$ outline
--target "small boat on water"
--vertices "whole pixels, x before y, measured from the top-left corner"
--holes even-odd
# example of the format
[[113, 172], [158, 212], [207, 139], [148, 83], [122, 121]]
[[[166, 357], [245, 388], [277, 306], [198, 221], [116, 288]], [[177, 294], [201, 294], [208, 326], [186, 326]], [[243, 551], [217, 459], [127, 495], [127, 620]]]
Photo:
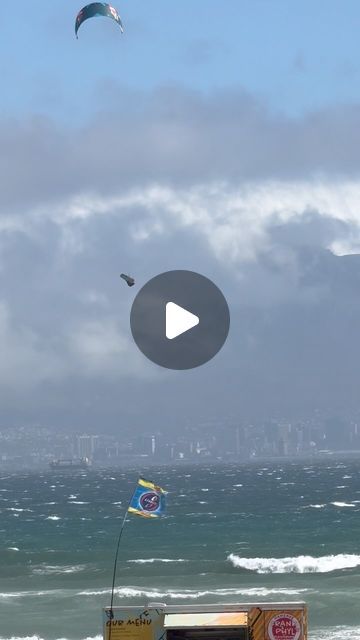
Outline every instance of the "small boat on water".
[[86, 469], [90, 467], [90, 462], [88, 458], [73, 458], [71, 459], [59, 459], [51, 461], [49, 464], [50, 467], [55, 470], [70, 469], [70, 470], [74, 469]]
[[142, 607], [138, 606], [103, 608], [103, 640], [285, 640], [307, 640], [307, 605], [303, 602], [291, 602], [277, 603], [266, 603], [175, 605], [168, 605], [161, 603], [151, 603]]

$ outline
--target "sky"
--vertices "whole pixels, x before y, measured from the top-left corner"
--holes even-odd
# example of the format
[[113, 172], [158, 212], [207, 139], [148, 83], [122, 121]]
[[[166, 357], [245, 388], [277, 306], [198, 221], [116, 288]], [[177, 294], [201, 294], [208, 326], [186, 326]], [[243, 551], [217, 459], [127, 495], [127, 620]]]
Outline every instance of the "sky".
[[[354, 1], [224, 0], [120, 2], [116, 4], [125, 26], [124, 34], [108, 19], [95, 19], [83, 25], [76, 40], [73, 27], [80, 5], [72, 0], [32, 1], [18, 1], [16, 18], [7, 22], [0, 41], [2, 87], [0, 101], [0, 426], [39, 424], [77, 431], [172, 430], [209, 419], [243, 421], [274, 417], [294, 419], [318, 410], [335, 415], [358, 411], [359, 348], [360, 192], [360, 4]], [[232, 321], [228, 341], [214, 360], [199, 369], [183, 372], [165, 371], [147, 361], [132, 343], [128, 315], [135, 292], [120, 284], [119, 272], [132, 273], [140, 286], [156, 274], [173, 269], [193, 269], [211, 278], [221, 288], [229, 303]]]
[[[257, 96], [277, 112], [296, 116], [319, 108], [357, 102], [359, 98], [359, 83], [360, 75], [358, 37], [360, 18], [360, 8], [356, 0], [325, 0], [296, 2], [283, 0], [227, 0], [222, 4], [214, 0], [183, 0], [177, 3], [160, 0], [150, 3], [143, 0], [122, 3], [118, 8], [126, 28], [126, 35], [121, 39], [115, 25], [97, 21], [85, 25], [77, 42], [74, 36], [74, 19], [80, 7], [75, 0], [61, 1], [32, 0], [31, 12], [26, 11], [26, 20], [16, 19], [8, 22], [1, 38], [2, 81], [3, 85], [1, 108], [3, 113], [40, 113], [70, 123], [79, 122], [111, 104], [111, 89], [115, 86], [118, 90], [148, 92], [163, 86], [181, 87], [211, 95], [224, 89], [243, 91]], [[25, 0], [20, 0], [16, 7], [29, 8]]]

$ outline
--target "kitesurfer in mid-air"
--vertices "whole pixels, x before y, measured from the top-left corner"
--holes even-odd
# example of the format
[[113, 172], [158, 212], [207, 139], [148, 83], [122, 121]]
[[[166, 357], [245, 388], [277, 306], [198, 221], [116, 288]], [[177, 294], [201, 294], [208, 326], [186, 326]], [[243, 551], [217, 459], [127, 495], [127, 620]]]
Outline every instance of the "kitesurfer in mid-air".
[[135, 284], [135, 280], [132, 277], [125, 274], [121, 274], [120, 277], [125, 280], [129, 287], [133, 286]]

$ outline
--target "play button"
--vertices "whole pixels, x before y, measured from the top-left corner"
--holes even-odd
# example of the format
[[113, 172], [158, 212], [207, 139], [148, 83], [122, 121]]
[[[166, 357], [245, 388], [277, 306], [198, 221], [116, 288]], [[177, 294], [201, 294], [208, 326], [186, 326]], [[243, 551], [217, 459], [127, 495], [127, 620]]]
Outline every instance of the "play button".
[[197, 367], [211, 360], [222, 347], [228, 335], [230, 318], [227, 302], [218, 287], [209, 279], [197, 273], [183, 270], [164, 272], [145, 284], [135, 298], [131, 311], [130, 322], [132, 334], [136, 344], [143, 354], [154, 363], [170, 369], [183, 370]]
[[166, 338], [171, 340], [188, 331], [199, 324], [199, 317], [191, 313], [173, 302], [166, 303]]

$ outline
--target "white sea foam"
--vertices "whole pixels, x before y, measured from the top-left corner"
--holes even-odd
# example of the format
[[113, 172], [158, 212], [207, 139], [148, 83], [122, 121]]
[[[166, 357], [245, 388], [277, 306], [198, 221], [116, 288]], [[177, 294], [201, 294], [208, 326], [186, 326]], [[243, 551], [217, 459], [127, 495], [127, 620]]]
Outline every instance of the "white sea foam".
[[17, 547], [8, 547], [7, 550], [15, 551], [19, 551], [19, 548]]
[[[166, 589], [162, 590], [141, 588], [142, 587], [129, 586], [127, 587], [117, 588], [115, 591], [117, 598], [165, 598], [181, 600], [190, 599], [194, 600], [208, 596], [219, 597], [234, 597], [238, 596], [259, 597], [265, 597], [273, 595], [290, 596], [297, 596], [302, 593], [312, 591], [311, 589], [296, 589], [255, 587], [246, 589], [236, 588], [211, 589], [207, 590], [189, 590], [191, 589], [178, 590]], [[104, 596], [111, 593], [111, 589], [102, 589], [98, 590], [86, 590], [78, 593], [77, 595], [84, 596]]]
[[311, 630], [309, 632], [309, 640], [329, 640], [330, 637], [333, 640], [360, 640], [360, 627], [340, 626], [330, 627]]
[[57, 565], [43, 565], [38, 567], [34, 567], [32, 571], [33, 574], [42, 575], [53, 575], [68, 574], [77, 573], [82, 571], [86, 569], [86, 565], [63, 565], [65, 566]]
[[343, 508], [346, 507], [354, 507], [356, 506], [352, 503], [348, 503], [335, 501], [333, 502], [331, 502], [331, 504], [337, 507]]
[[179, 559], [157, 558], [150, 558], [148, 559], [136, 559], [128, 560], [128, 563], [145, 564], [150, 563], [150, 564], [158, 562], [163, 563], [181, 563], [188, 562], [188, 560], [184, 559]]
[[304, 507], [301, 508], [304, 509], [324, 509], [325, 506], [326, 508], [326, 504], [309, 504]]
[[46, 518], [48, 520], [57, 521], [61, 519], [60, 517], [55, 515], [51, 515]]
[[32, 591], [5, 592], [0, 592], [0, 600], [15, 599], [25, 598], [28, 597], [51, 596], [58, 599], [60, 595], [66, 595], [68, 592], [65, 590], [57, 589], [52, 590]]
[[241, 557], [235, 554], [230, 554], [227, 558], [233, 565], [234, 567], [253, 571], [260, 574], [273, 573], [326, 573], [334, 571], [356, 567], [360, 565], [360, 555], [350, 554], [343, 554], [324, 556], [320, 557], [304, 556], [277, 558], [249, 558]]

